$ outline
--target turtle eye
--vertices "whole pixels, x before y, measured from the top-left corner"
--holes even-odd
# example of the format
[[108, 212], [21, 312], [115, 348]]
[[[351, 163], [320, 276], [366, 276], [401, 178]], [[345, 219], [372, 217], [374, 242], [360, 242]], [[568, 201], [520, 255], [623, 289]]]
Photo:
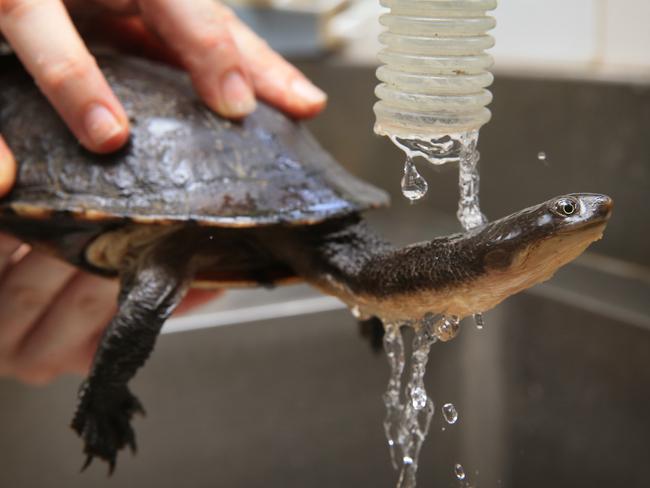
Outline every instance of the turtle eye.
[[577, 200], [569, 197], [565, 197], [558, 200], [553, 206], [552, 211], [557, 215], [561, 217], [567, 217], [573, 215], [578, 212], [579, 204]]

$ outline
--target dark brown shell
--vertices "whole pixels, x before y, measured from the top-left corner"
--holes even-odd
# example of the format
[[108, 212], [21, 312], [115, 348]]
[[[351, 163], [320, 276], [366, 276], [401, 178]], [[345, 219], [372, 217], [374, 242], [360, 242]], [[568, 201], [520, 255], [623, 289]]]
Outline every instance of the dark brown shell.
[[33, 218], [46, 217], [53, 212], [65, 211], [84, 219], [129, 218], [144, 222], [196, 221], [201, 224], [220, 226], [250, 226], [279, 223], [306, 224], [387, 204], [388, 198], [384, 192], [350, 175], [323, 150], [305, 128], [262, 102], [254, 114], [239, 123], [220, 118], [204, 106], [197, 97], [186, 75], [170, 68], [142, 60], [101, 55], [97, 60], [131, 119], [131, 138], [127, 146], [117, 153], [105, 156], [91, 154], [80, 146], [15, 59], [7, 56], [0, 59], [0, 130], [18, 160], [18, 179], [12, 193], [0, 202], [0, 211], [11, 211]]

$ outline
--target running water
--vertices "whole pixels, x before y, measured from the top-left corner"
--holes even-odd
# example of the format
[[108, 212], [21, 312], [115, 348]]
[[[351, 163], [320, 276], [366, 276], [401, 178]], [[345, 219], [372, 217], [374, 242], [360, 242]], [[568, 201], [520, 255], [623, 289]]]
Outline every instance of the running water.
[[[459, 161], [459, 188], [460, 194], [457, 217], [463, 228], [467, 231], [486, 223], [488, 218], [480, 211], [479, 197], [479, 185], [480, 181], [478, 163], [480, 159], [480, 154], [477, 149], [478, 139], [478, 131], [468, 134], [462, 147], [461, 154]], [[482, 330], [484, 327], [484, 320], [481, 312], [474, 314], [474, 319], [477, 329]]]
[[[401, 182], [402, 194], [413, 203], [425, 195], [428, 189], [428, 185], [426, 181], [417, 170], [413, 159], [418, 156], [425, 158], [430, 164], [439, 165], [451, 162], [457, 162], [459, 167], [459, 203], [457, 213], [457, 217], [464, 230], [470, 230], [486, 223], [487, 219], [480, 209], [479, 198], [479, 185], [480, 181], [478, 165], [480, 158], [480, 154], [477, 148], [479, 136], [479, 130], [428, 139], [391, 137], [392, 141], [406, 153], [407, 157], [404, 168], [404, 175]], [[474, 318], [477, 329], [483, 329], [484, 323], [481, 313], [475, 313]]]
[[454, 467], [454, 473], [457, 479], [463, 481], [466, 477], [466, 475], [463, 467], [460, 463], [456, 463]]
[[[393, 467], [400, 470], [398, 488], [415, 488], [416, 476], [420, 451], [429, 429], [434, 412], [434, 403], [427, 395], [424, 385], [424, 376], [430, 348], [437, 340], [446, 341], [453, 339], [459, 331], [459, 318], [455, 316], [435, 315], [431, 313], [420, 320], [404, 323], [384, 321], [384, 347], [390, 367], [390, 376], [387, 389], [383, 397], [386, 410], [384, 428], [390, 451]], [[478, 163], [481, 156], [477, 150], [478, 130], [465, 133], [446, 136], [432, 140], [392, 138], [393, 142], [405, 151], [407, 156], [402, 181], [402, 191], [405, 197], [413, 202], [425, 196], [428, 186], [426, 181], [418, 172], [412, 159], [420, 155], [434, 165], [458, 161], [460, 195], [457, 216], [463, 228], [468, 231], [487, 222], [479, 204], [479, 182]], [[407, 360], [401, 330], [405, 326], [412, 327], [415, 332], [406, 385], [401, 384]], [[459, 416], [453, 404], [444, 404], [443, 415], [448, 424], [454, 424]], [[474, 318], [478, 330], [485, 326], [481, 313], [475, 313]], [[465, 474], [461, 465], [457, 464], [454, 471], [459, 480], [465, 480]]]
[[390, 372], [389, 380], [387, 389], [383, 397], [386, 410], [386, 416], [384, 422], [384, 428], [390, 452], [392, 464], [394, 469], [398, 469], [398, 457], [400, 453], [398, 448], [397, 441], [399, 434], [401, 411], [402, 411], [401, 400], [401, 379], [405, 364], [404, 346], [399, 323], [384, 322], [384, 326], [385, 332], [383, 340], [383, 344], [389, 364]]
[[460, 195], [457, 216], [463, 228], [467, 230], [480, 226], [487, 222], [485, 215], [481, 212], [479, 202], [479, 184], [480, 180], [479, 176], [478, 165], [480, 154], [476, 148], [478, 141], [478, 130], [466, 136], [462, 147], [459, 160], [459, 187]]
[[[434, 412], [434, 404], [427, 394], [424, 384], [424, 379], [430, 348], [437, 340], [445, 341], [454, 337], [458, 329], [458, 318], [429, 314], [419, 321], [405, 323], [385, 322], [384, 348], [389, 362], [390, 375], [387, 389], [383, 397], [386, 410], [384, 428], [390, 451], [393, 467], [400, 470], [397, 488], [412, 488], [416, 486], [416, 476], [420, 451], [429, 429]], [[402, 380], [407, 360], [401, 331], [401, 327], [413, 327], [414, 337], [409, 365], [409, 369], [406, 373], [406, 385]]]

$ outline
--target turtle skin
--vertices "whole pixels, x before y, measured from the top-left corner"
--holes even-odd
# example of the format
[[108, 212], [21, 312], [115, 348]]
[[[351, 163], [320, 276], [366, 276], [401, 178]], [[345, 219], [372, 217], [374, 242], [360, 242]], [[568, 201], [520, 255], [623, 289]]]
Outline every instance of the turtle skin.
[[[364, 317], [377, 317], [396, 323], [414, 323], [432, 312], [461, 317], [488, 310], [509, 296], [550, 277], [556, 269], [578, 256], [592, 242], [600, 238], [611, 212], [612, 200], [603, 194], [573, 194], [555, 198], [467, 232], [396, 248], [371, 230], [359, 212], [388, 203], [386, 193], [354, 177], [334, 161], [301, 125], [261, 102], [256, 112], [239, 123], [222, 119], [202, 105], [183, 73], [147, 61], [100, 55], [99, 64], [129, 114], [133, 131], [129, 142], [121, 151], [105, 156], [92, 155], [79, 145], [14, 58], [0, 56], [0, 128], [18, 162], [17, 182], [10, 194], [0, 200], [0, 229], [88, 271], [119, 278], [118, 309], [102, 337], [89, 374], [82, 384], [72, 426], [83, 440], [88, 465], [95, 457], [105, 460], [113, 471], [119, 450], [137, 447], [131, 417], [145, 410], [127, 385], [152, 352], [161, 327], [191, 286], [271, 285], [298, 278], [358, 309]], [[361, 326], [376, 348], [381, 344], [381, 328], [376, 319]], [[562, 214], [570, 202], [571, 212]]]
[[[72, 135], [14, 56], [0, 56], [0, 131], [8, 142], [18, 164], [17, 181], [10, 194], [0, 201], [0, 228], [87, 270], [120, 278], [119, 310], [103, 336], [90, 373], [79, 389], [79, 403], [71, 426], [84, 439], [87, 466], [95, 456], [107, 461], [112, 472], [119, 449], [137, 446], [130, 418], [145, 410], [126, 385], [153, 349], [159, 330], [199, 273], [191, 258], [201, 246], [215, 248], [213, 238], [222, 243], [211, 253], [230, 256], [202, 275], [203, 284], [243, 283], [272, 284], [295, 275], [294, 271], [276, 263], [261, 247], [251, 248], [246, 230], [262, 227], [314, 225], [388, 204], [388, 194], [354, 177], [331, 158], [302, 125], [260, 101], [256, 112], [241, 121], [226, 120], [209, 110], [196, 95], [187, 76], [175, 69], [141, 59], [102, 54], [96, 60], [128, 114], [132, 133], [126, 147], [110, 155], [95, 155], [84, 149]], [[135, 226], [173, 229], [147, 245], [131, 246], [120, 263], [112, 267], [95, 263], [86, 251], [100, 236]]]

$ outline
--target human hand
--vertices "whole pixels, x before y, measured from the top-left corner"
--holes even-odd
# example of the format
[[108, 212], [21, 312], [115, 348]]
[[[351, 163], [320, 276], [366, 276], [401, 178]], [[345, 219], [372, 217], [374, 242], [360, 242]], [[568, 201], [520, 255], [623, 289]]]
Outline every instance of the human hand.
[[[13, 377], [30, 384], [43, 384], [64, 373], [87, 374], [90, 365], [102, 333], [116, 311], [118, 288], [117, 281], [90, 274], [79, 270], [64, 262], [34, 250], [13, 237], [0, 233], [0, 376]], [[176, 312], [182, 312], [214, 298], [216, 293], [191, 289], [186, 298]]]
[[[128, 119], [120, 103], [111, 90], [72, 22], [70, 15], [95, 34], [101, 33], [120, 46], [174, 60], [188, 70], [196, 90], [208, 106], [226, 117], [238, 118], [254, 111], [256, 95], [297, 117], [316, 115], [324, 106], [327, 97], [296, 69], [271, 49], [233, 14], [230, 9], [213, 0], [53, 0], [47, 2], [28, 0], [0, 0], [0, 30], [46, 96], [82, 145], [93, 152], [104, 153], [116, 150], [128, 140]], [[15, 179], [15, 163], [0, 135], [0, 196], [7, 192]]]
[[[0, 30], [44, 93], [70, 129], [87, 149], [101, 153], [110, 152], [122, 146], [128, 138], [128, 118], [84, 44], [70, 18], [70, 12], [83, 32], [84, 24], [95, 35], [116, 43], [121, 48], [172, 62], [187, 69], [198, 92], [207, 105], [224, 116], [238, 118], [254, 110], [256, 95], [297, 117], [313, 116], [323, 108], [326, 97], [296, 69], [274, 52], [225, 7], [211, 0], [78, 0], [38, 2], [30, 0], [0, 0]], [[102, 332], [116, 310], [117, 282], [88, 274], [31, 248], [12, 237], [0, 233], [0, 376], [12, 376], [31, 383], [44, 383], [65, 372], [86, 373]], [[10, 149], [0, 135], [0, 198], [9, 191], [15, 180], [16, 166]], [[192, 290], [180, 308], [184, 310], [214, 297], [215, 293]]]

